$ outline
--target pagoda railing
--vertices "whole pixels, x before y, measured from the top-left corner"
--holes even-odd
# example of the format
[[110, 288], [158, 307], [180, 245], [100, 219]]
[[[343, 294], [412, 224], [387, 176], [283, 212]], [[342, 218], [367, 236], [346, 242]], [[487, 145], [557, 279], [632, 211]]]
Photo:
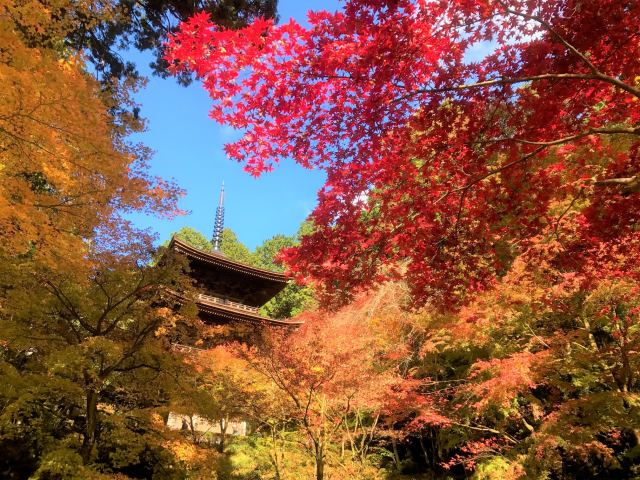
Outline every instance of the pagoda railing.
[[207, 303], [213, 303], [225, 306], [226, 307], [247, 311], [252, 313], [257, 314], [259, 309], [257, 307], [253, 307], [214, 296], [202, 294], [197, 294], [197, 300], [203, 301]]

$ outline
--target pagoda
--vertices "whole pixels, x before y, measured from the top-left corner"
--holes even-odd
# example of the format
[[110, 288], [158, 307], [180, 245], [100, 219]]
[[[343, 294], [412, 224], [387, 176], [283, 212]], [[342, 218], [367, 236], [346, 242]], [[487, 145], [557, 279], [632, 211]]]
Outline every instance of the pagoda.
[[223, 324], [233, 322], [241, 322], [262, 325], [299, 326], [301, 321], [271, 319], [260, 314], [258, 309], [284, 289], [290, 279], [284, 274], [256, 267], [230, 259], [221, 252], [222, 236], [224, 225], [224, 183], [220, 192], [212, 240], [213, 250], [207, 251], [196, 248], [174, 236], [170, 241], [169, 248], [187, 257], [190, 269], [189, 276], [193, 279], [196, 293], [194, 300], [203, 321], [210, 324]]

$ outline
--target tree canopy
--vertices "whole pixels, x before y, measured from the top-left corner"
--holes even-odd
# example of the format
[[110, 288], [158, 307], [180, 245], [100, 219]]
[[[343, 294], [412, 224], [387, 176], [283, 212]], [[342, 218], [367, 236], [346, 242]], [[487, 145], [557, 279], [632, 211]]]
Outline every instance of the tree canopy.
[[175, 314], [166, 289], [189, 289], [181, 274], [181, 260], [168, 256], [159, 264], [152, 264], [153, 236], [132, 226], [124, 217], [135, 210], [168, 217], [180, 213], [176, 203], [182, 191], [172, 184], [148, 174], [148, 149], [130, 142], [128, 135], [143, 128], [143, 122], [126, 111], [130, 104], [131, 84], [115, 82], [107, 90], [91, 75], [81, 52], [64, 47], [83, 11], [90, 16], [99, 6], [92, 2], [80, 4], [62, 1], [51, 5], [38, 2], [0, 2], [0, 86], [4, 94], [0, 109], [0, 360], [0, 447], [3, 451], [0, 474], [4, 478], [97, 478], [106, 471], [149, 477], [165, 468], [181, 469], [179, 462], [157, 437], [163, 426], [157, 409], [167, 405], [175, 391], [170, 376], [183, 369], [181, 358], [170, 351], [167, 333], [173, 329]]
[[311, 12], [308, 26], [259, 20], [236, 32], [218, 26], [205, 15], [194, 15], [169, 40], [167, 58], [176, 74], [191, 73], [199, 77], [212, 100], [211, 118], [241, 131], [241, 139], [226, 146], [227, 153], [255, 176], [270, 170], [285, 157], [328, 173], [311, 218], [314, 228], [281, 255], [290, 271], [318, 287], [324, 307], [350, 304], [327, 318], [349, 312], [378, 333], [374, 363], [383, 371], [392, 370], [403, 380], [394, 386], [382, 413], [385, 448], [399, 471], [414, 465], [453, 478], [628, 478], [638, 475], [638, 339], [640, 147], [640, 56], [640, 2], [565, 0], [456, 0], [439, 2], [347, 0], [338, 12]]
[[[229, 156], [245, 163], [247, 170], [256, 175], [269, 170], [282, 158], [293, 157], [300, 165], [324, 168], [328, 177], [312, 217], [316, 229], [286, 255], [293, 272], [321, 283], [329, 291], [353, 292], [402, 271], [420, 304], [436, 298], [439, 304], [460, 304], [470, 292], [483, 290], [508, 269], [515, 256], [529, 248], [532, 240], [541, 236], [560, 238], [564, 248], [556, 260], [578, 270], [603, 249], [620, 249], [635, 257], [634, 225], [637, 221], [638, 161], [638, 6], [636, 2], [557, 0], [499, 0], [435, 2], [349, 0], [339, 12], [314, 12], [306, 28], [294, 21], [279, 26], [262, 19], [237, 32], [217, 27], [206, 14], [193, 15], [168, 42], [168, 58], [175, 73], [192, 72], [200, 77], [213, 102], [211, 116], [215, 121], [244, 130], [241, 139], [225, 147]], [[477, 60], [470, 56], [474, 48], [485, 46], [489, 52]]]
[[[142, 51], [149, 50], [153, 53], [154, 61], [151, 65], [155, 74], [166, 75], [166, 63], [163, 59], [163, 44], [169, 34], [175, 30], [180, 22], [199, 12], [205, 12], [221, 25], [230, 28], [246, 26], [251, 20], [258, 18], [277, 19], [277, 0], [197, 0], [193, 1], [163, 0], [136, 2], [129, 0], [110, 0], [103, 2], [87, 2], [83, 3], [32, 1], [20, 0], [7, 5], [18, 28], [30, 43], [48, 47], [65, 48], [75, 52], [85, 52], [87, 61], [93, 65], [97, 78], [104, 82], [139, 77], [136, 65], [126, 59], [121, 50], [132, 47]], [[50, 23], [42, 22], [46, 17], [54, 21]]]
[[[0, 290], [0, 475], [4, 478], [323, 479], [462, 478], [626, 479], [640, 477], [640, 277], [639, 194], [640, 3], [605, 0], [346, 0], [340, 12], [311, 12], [307, 28], [294, 21], [276, 26], [274, 1], [133, 2], [0, 1]], [[162, 53], [161, 39], [172, 30], [165, 59], [182, 81], [197, 75], [213, 99], [212, 119], [241, 130], [242, 136], [226, 150], [256, 176], [286, 157], [328, 173], [316, 210], [295, 236], [275, 235], [251, 252], [229, 228], [223, 232], [222, 253], [234, 260], [270, 270], [291, 272], [314, 288], [291, 284], [260, 311], [277, 319], [297, 315], [306, 323], [262, 329], [252, 323], [205, 325], [189, 298], [192, 286], [185, 258], [154, 246], [155, 238], [126, 220], [131, 211], [176, 216], [181, 189], [148, 173], [149, 150], [129, 140], [145, 126], [131, 97], [141, 80], [117, 52], [129, 45]], [[172, 431], [166, 423], [171, 413], [209, 419], [220, 432]], [[175, 234], [198, 249], [211, 250], [211, 241], [191, 227]], [[227, 429], [231, 420], [247, 420], [247, 436], [232, 438]]]

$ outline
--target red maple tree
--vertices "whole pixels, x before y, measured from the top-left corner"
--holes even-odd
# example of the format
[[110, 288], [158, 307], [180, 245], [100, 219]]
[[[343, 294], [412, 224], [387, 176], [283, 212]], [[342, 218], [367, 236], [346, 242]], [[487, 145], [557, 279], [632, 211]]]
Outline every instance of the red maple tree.
[[[240, 140], [226, 146], [229, 157], [245, 162], [247, 171], [258, 175], [289, 156], [301, 165], [325, 169], [328, 177], [312, 217], [316, 230], [284, 255], [293, 272], [327, 286], [328, 290], [352, 293], [396, 272], [401, 266], [418, 302], [438, 297], [446, 304], [460, 303], [472, 292], [482, 290], [508, 269], [513, 259], [529, 247], [531, 239], [545, 237], [562, 240], [562, 251], [555, 253], [558, 265], [580, 272], [596, 252], [613, 249], [631, 259], [637, 252], [635, 227], [639, 217], [640, 71], [640, 3], [611, 0], [462, 0], [440, 1], [384, 0], [347, 0], [341, 12], [310, 12], [308, 29], [293, 21], [279, 26], [263, 19], [237, 32], [216, 27], [204, 14], [194, 16], [169, 40], [168, 57], [175, 72], [192, 71], [200, 78], [213, 101], [211, 118], [245, 132]], [[474, 60], [479, 46], [489, 53]]]

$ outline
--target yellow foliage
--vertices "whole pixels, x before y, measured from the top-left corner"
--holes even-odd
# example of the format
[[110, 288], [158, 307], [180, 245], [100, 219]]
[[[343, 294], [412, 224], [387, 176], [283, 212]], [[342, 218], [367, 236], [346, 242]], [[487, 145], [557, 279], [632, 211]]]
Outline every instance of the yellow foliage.
[[178, 460], [184, 464], [190, 474], [188, 478], [214, 480], [218, 478], [217, 472], [220, 467], [220, 463], [222, 456], [210, 448], [205, 448], [197, 446], [190, 441], [183, 438], [178, 438], [164, 443], [163, 446], [172, 452]]
[[[53, 2], [0, 0], [0, 90], [2, 94], [0, 105], [0, 181], [0, 249], [10, 255], [29, 253], [43, 265], [58, 266], [63, 263], [69, 268], [75, 269], [90, 245], [88, 240], [98, 226], [105, 226], [115, 206], [127, 208], [146, 208], [162, 211], [162, 202], [170, 213], [176, 208], [171, 205], [177, 193], [172, 186], [148, 177], [145, 168], [148, 151], [128, 144], [126, 136], [144, 125], [130, 115], [112, 113], [128, 105], [128, 84], [114, 84], [107, 93], [87, 71], [81, 57], [63, 46], [64, 35], [75, 28], [80, 16], [63, 13], [71, 7], [65, 1]], [[110, 7], [106, 4], [96, 5], [91, 1], [72, 6], [75, 11], [87, 9], [87, 21], [98, 21], [96, 12], [108, 17]]]

